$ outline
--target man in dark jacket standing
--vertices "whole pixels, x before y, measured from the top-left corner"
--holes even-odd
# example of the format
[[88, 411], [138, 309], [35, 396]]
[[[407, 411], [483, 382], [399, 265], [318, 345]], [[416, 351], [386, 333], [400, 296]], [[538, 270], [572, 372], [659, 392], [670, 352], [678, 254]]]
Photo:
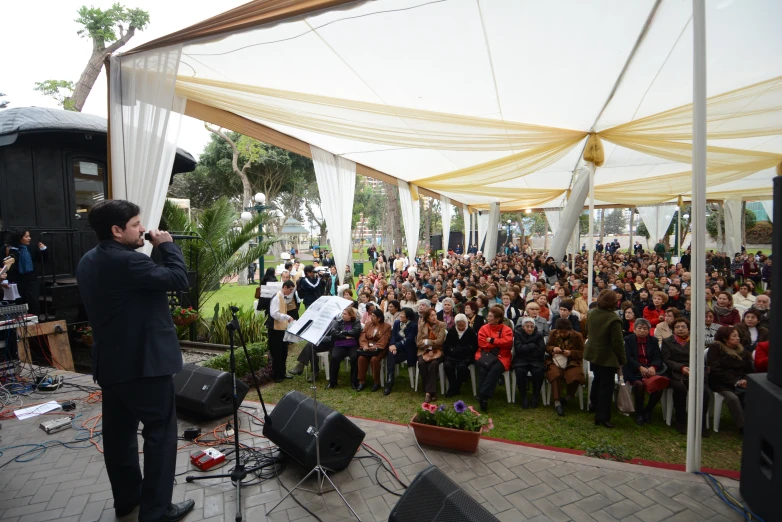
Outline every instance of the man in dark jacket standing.
[[[104, 457], [114, 499], [115, 514], [118, 518], [128, 515], [140, 504], [139, 521], [161, 521], [172, 522], [182, 519], [194, 506], [192, 499], [175, 505], [171, 503], [176, 462], [177, 426], [173, 375], [182, 370], [182, 358], [168, 303], [167, 291], [186, 291], [189, 285], [183, 255], [168, 233], [155, 230], [149, 231], [151, 244], [160, 252], [162, 266], [156, 264], [146, 255], [135, 250], [144, 245], [144, 229], [139, 216], [139, 206], [119, 199], [99, 202], [89, 213], [89, 222], [101, 243], [84, 255], [76, 269], [79, 288], [93, 331], [92, 366], [94, 379], [102, 387]], [[139, 465], [137, 433], [139, 422], [143, 423], [144, 453], [144, 479]]]
[[298, 282], [297, 294], [302, 301], [306, 309], [319, 298], [324, 295], [324, 284], [320, 278], [318, 278], [312, 265], [308, 265], [304, 267], [304, 276]]

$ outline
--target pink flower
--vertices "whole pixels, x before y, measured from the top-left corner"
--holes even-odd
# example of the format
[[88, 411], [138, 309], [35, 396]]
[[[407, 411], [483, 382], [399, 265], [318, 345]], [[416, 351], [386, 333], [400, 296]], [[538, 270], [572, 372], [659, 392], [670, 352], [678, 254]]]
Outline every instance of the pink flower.
[[430, 403], [425, 405], [427, 406], [426, 409], [431, 413], [435, 413], [437, 410], [437, 406], [433, 404]]
[[476, 410], [471, 406], [468, 407], [468, 408], [470, 412], [478, 416], [479, 416], [482, 414]]
[[486, 425], [481, 428], [481, 432], [484, 433], [494, 428], [493, 422], [491, 418], [489, 418], [488, 425]]

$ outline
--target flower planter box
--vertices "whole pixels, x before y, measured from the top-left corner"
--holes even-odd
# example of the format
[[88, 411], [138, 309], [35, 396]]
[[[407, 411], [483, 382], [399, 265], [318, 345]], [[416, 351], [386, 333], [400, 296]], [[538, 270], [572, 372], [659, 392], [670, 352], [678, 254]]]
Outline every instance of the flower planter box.
[[193, 323], [198, 319], [198, 315], [191, 315], [187, 316], [174, 316], [173, 321], [176, 326], [187, 326]]
[[409, 423], [412, 428], [419, 443], [439, 447], [458, 450], [473, 453], [477, 451], [480, 439], [480, 432], [461, 430], [430, 425], [416, 422], [416, 414]]
[[93, 344], [93, 338], [92, 334], [82, 334], [81, 338], [81, 342], [85, 345], [88, 346], [92, 346]]

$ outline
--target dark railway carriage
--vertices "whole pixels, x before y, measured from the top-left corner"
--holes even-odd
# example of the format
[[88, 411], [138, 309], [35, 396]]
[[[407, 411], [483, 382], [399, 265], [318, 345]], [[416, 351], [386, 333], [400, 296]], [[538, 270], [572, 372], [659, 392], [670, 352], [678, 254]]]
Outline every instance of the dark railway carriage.
[[[87, 221], [87, 213], [92, 206], [106, 197], [108, 184], [107, 159], [107, 119], [97, 116], [61, 110], [31, 107], [0, 110], [0, 230], [22, 227], [30, 230], [34, 244], [42, 240], [50, 250], [41, 278], [41, 320], [65, 319], [70, 322], [78, 320], [81, 307], [74, 275], [76, 266], [82, 255], [96, 244], [96, 239]], [[190, 154], [178, 148], [172, 174], [194, 171], [196, 162]]]

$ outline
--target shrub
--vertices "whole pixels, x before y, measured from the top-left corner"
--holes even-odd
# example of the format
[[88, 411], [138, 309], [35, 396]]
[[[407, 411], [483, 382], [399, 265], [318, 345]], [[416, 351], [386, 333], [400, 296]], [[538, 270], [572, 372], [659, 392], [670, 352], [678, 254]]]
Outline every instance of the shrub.
[[[241, 306], [237, 314], [242, 335], [246, 343], [263, 343], [265, 346], [267, 339], [267, 334], [265, 324], [266, 316], [262, 313], [256, 315], [255, 310], [250, 306], [246, 308]], [[230, 342], [230, 336], [226, 327], [232, 318], [230, 307], [220, 309], [218, 303], [214, 309], [215, 315], [211, 322], [209, 329], [209, 339], [211, 343], [228, 345]], [[235, 344], [239, 346], [240, 342], [238, 335], [235, 335], [234, 340]]]
[[[267, 366], [268, 358], [266, 343], [252, 343], [247, 346], [248, 353], [252, 364], [252, 368], [257, 371]], [[230, 351], [228, 351], [205, 362], [204, 366], [210, 368], [230, 372]], [[237, 378], [241, 379], [250, 374], [250, 366], [242, 348], [238, 347], [236, 350], [236, 372]]]
[[746, 242], [749, 244], [768, 244], [772, 243], [773, 224], [769, 222], [765, 221], [763, 222], [758, 222], [751, 230], [747, 230], [746, 235]]

